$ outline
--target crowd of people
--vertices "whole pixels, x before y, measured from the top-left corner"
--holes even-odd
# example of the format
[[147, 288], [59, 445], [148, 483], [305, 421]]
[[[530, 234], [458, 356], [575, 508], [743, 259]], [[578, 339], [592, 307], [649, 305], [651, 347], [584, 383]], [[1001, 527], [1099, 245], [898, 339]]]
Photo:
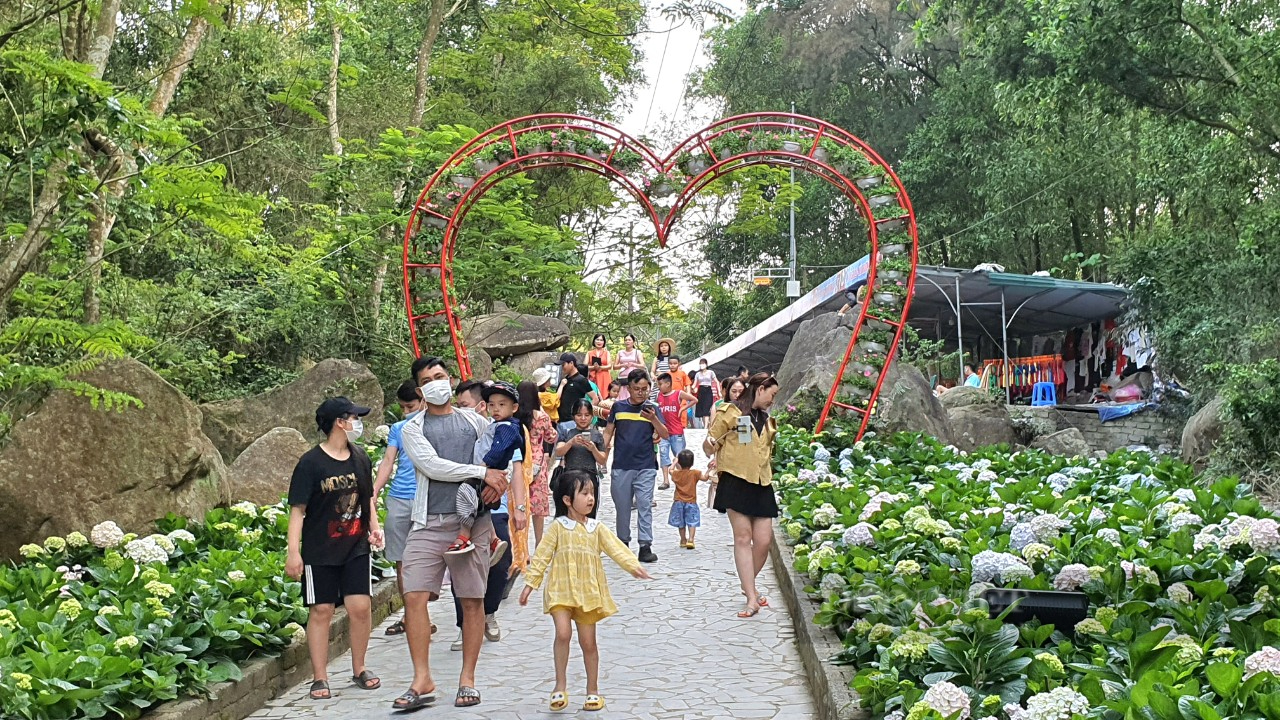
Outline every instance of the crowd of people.
[[[437, 701], [438, 687], [429, 663], [433, 625], [428, 608], [450, 584], [459, 636], [450, 648], [463, 654], [454, 706], [469, 707], [481, 704], [475, 671], [482, 644], [503, 637], [496, 613], [511, 587], [522, 577], [521, 605], [539, 588], [555, 627], [555, 689], [548, 704], [553, 711], [567, 708], [566, 662], [575, 627], [587, 669], [584, 710], [601, 710], [595, 624], [616, 612], [600, 559], [603, 553], [636, 578], [648, 579], [644, 565], [655, 563], [653, 515], [655, 489], [676, 488], [667, 524], [677, 529], [681, 548], [693, 550], [701, 519], [697, 486], [708, 481], [707, 506], [727, 515], [734, 537], [734, 560], [746, 605], [737, 615], [749, 619], [769, 604], [755, 585], [768, 553], [777, 505], [771, 485], [771, 459], [776, 427], [769, 414], [778, 381], [764, 372], [747, 377], [745, 368], [721, 381], [702, 359], [691, 377], [682, 369], [673, 339], [659, 339], [648, 367], [633, 335], [624, 337], [624, 349], [611, 354], [605, 335], [596, 335], [583, 361], [568, 351], [559, 357], [559, 375], [543, 367], [522, 383], [455, 381], [441, 357], [418, 357], [396, 395], [404, 418], [390, 427], [385, 455], [376, 470], [357, 442], [370, 409], [343, 397], [329, 398], [316, 411], [316, 425], [325, 439], [298, 461], [289, 488], [290, 514], [286, 574], [302, 581], [303, 598], [310, 611], [306, 634], [314, 673], [309, 696], [318, 700], [332, 697], [327, 674], [329, 626], [337, 605], [345, 605], [350, 617], [352, 682], [371, 691], [382, 681], [364, 665], [371, 626], [371, 553], [379, 548], [393, 564], [404, 603], [403, 619], [387, 627], [387, 635], [405, 635], [414, 672], [409, 688], [392, 703], [395, 710], [415, 710]], [[707, 473], [694, 469], [694, 453], [686, 448], [685, 429], [706, 428]], [[616, 517], [613, 530], [595, 519], [605, 478]], [[385, 524], [378, 523], [377, 500], [385, 492]]]

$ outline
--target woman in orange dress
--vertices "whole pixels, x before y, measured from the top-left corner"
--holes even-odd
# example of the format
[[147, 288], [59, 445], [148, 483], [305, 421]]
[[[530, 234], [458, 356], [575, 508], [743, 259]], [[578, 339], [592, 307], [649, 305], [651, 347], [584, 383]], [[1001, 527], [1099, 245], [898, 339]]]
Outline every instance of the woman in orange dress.
[[586, 357], [589, 379], [602, 393], [612, 379], [612, 369], [611, 356], [607, 348], [607, 340], [605, 334], [595, 334], [592, 343], [592, 349], [587, 352]]

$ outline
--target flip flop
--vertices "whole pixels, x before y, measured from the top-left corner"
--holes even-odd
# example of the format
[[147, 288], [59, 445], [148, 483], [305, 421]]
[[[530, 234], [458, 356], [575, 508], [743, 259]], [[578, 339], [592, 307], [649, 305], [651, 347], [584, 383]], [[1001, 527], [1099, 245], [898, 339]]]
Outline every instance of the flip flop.
[[603, 697], [598, 695], [588, 695], [583, 706], [583, 711], [597, 711], [605, 709], [605, 701]]
[[552, 711], [563, 711], [568, 705], [568, 697], [565, 691], [557, 691], [552, 693], [550, 697], [549, 708]]
[[419, 693], [411, 688], [393, 701], [393, 709], [397, 711], [405, 712], [417, 710], [434, 703], [437, 699], [436, 691], [434, 690], [427, 692]]
[[[309, 696], [310, 700], [323, 700], [332, 699], [332, 693], [326, 680], [314, 680], [310, 687]], [[322, 695], [317, 693], [323, 693]]]
[[467, 686], [463, 686], [458, 689], [455, 699], [454, 706], [460, 708], [474, 707], [481, 704], [481, 695], [475, 688]]
[[749, 610], [743, 610], [738, 612], [737, 615], [738, 618], [745, 619], [755, 617], [759, 612], [759, 608]]
[[381, 687], [381, 683], [379, 678], [366, 669], [357, 675], [352, 677], [352, 682], [362, 689], [369, 690], [375, 690]]
[[397, 621], [391, 625], [384, 631], [384, 635], [389, 636], [401, 635], [405, 633], [405, 629], [403, 621]]

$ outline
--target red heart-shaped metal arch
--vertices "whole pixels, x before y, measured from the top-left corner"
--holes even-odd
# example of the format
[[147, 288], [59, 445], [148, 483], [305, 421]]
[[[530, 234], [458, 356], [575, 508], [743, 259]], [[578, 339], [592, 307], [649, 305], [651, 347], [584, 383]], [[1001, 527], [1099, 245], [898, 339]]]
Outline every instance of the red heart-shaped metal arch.
[[[533, 115], [508, 121], [481, 133], [461, 147], [433, 174], [416, 201], [405, 231], [403, 262], [405, 299], [414, 353], [420, 355], [419, 328], [446, 323], [462, 377], [472, 374], [460, 322], [452, 297], [452, 264], [460, 227], [477, 199], [507, 176], [543, 167], [575, 167], [616, 181], [635, 198], [653, 222], [660, 245], [665, 246], [670, 229], [699, 191], [724, 174], [755, 165], [793, 167], [817, 175], [840, 190], [867, 220], [870, 257], [865, 297], [860, 306], [856, 324], [817, 425], [819, 431], [833, 411], [860, 418], [859, 438], [865, 431], [906, 323], [916, 275], [918, 238], [913, 208], [900, 180], [878, 154], [856, 136], [822, 120], [789, 113], [754, 113], [720, 120], [698, 131], [661, 158], [648, 147], [608, 123], [581, 116], [562, 114]], [[671, 208], [662, 210], [653, 200], [675, 194]], [[429, 292], [414, 285], [424, 274], [432, 280]], [[881, 340], [861, 337], [865, 331], [880, 334]]]

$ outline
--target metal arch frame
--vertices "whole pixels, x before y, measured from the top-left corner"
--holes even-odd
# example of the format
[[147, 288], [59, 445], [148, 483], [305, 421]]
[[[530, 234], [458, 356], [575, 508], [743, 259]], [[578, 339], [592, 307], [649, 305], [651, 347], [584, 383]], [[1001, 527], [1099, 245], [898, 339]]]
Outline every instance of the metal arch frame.
[[[446, 321], [462, 378], [471, 376], [471, 367], [452, 297], [452, 264], [461, 225], [478, 198], [509, 175], [544, 167], [576, 167], [621, 184], [640, 204], [654, 224], [660, 246], [664, 246], [675, 222], [705, 186], [734, 171], [760, 165], [804, 170], [835, 186], [853, 203], [867, 221], [871, 258], [866, 281], [867, 295], [860, 306], [858, 318], [814, 431], [821, 431], [834, 408], [848, 415], [861, 414], [858, 438], [865, 432], [904, 332], [915, 285], [918, 262], [918, 236], [914, 209], [898, 176], [884, 160], [861, 139], [825, 121], [789, 112], [744, 114], [716, 121], [690, 136], [661, 158], [644, 144], [608, 123], [573, 114], [538, 114], [510, 120], [481, 133], [453, 153], [430, 178], [417, 198], [406, 225], [402, 261], [406, 309], [415, 356], [421, 354], [417, 322], [442, 315]], [[866, 321], [875, 320], [892, 328], [894, 335], [872, 391], [859, 407], [837, 397]], [[819, 155], [824, 140], [855, 150], [894, 185], [894, 198], [906, 214], [877, 220], [870, 202], [856, 182]], [[882, 231], [898, 234], [906, 230], [900, 244], [910, 244], [910, 269], [900, 310], [872, 310]], [[487, 148], [501, 146], [509, 156], [462, 190], [448, 215], [428, 200], [447, 177]], [[529, 132], [588, 132], [612, 144], [607, 155], [595, 157], [571, 149], [522, 152], [516, 138]], [[711, 143], [729, 133], [755, 133], [763, 131], [808, 137], [809, 141], [800, 151], [751, 149], [726, 158], [717, 156]], [[710, 160], [702, 171], [690, 177], [668, 210], [659, 210], [645, 190], [653, 182], [670, 177], [684, 153], [699, 154]], [[441, 309], [417, 315], [412, 279], [421, 270], [439, 271]], [[445, 224], [435, 262], [419, 262], [417, 237], [425, 220], [435, 225]], [[644, 175], [642, 183], [612, 165], [613, 158], [622, 149], [637, 153], [642, 160], [634, 176]]]

